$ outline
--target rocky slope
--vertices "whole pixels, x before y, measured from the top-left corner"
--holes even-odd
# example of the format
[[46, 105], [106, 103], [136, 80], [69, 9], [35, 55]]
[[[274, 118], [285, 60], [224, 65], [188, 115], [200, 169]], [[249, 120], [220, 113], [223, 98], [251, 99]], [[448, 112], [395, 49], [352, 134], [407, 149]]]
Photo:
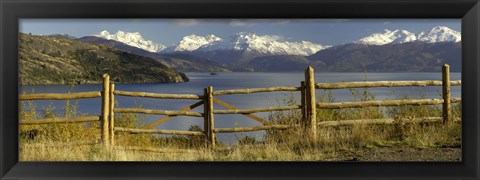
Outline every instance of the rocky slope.
[[120, 83], [175, 83], [188, 81], [188, 78], [183, 74], [169, 68], [155, 60], [119, 50], [106, 46], [82, 42], [64, 38], [58, 38], [46, 36], [36, 36], [21, 34], [19, 36], [19, 83], [23, 85], [42, 84], [81, 84], [100, 83], [102, 79], [102, 75], [107, 72], [111, 77], [113, 81]]

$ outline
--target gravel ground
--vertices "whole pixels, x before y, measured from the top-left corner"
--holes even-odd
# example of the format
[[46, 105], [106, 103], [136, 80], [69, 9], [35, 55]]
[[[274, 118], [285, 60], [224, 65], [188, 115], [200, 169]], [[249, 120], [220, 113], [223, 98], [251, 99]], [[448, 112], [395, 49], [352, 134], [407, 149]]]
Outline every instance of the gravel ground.
[[331, 160], [350, 161], [461, 161], [462, 153], [461, 148], [456, 147], [434, 148], [421, 148], [399, 147], [374, 147], [376, 148], [366, 149], [341, 150], [331, 157]]

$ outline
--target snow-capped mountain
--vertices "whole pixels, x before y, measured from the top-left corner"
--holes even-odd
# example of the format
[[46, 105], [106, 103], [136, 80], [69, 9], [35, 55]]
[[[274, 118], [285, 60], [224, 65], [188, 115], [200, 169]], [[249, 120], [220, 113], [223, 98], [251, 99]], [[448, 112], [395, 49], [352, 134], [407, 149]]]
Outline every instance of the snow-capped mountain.
[[393, 43], [400, 43], [411, 42], [417, 40], [417, 38], [415, 34], [405, 30], [396, 30], [392, 31], [387, 29], [385, 29], [383, 33], [375, 33], [369, 36], [363, 38], [355, 42], [356, 43], [371, 45], [383, 45]]
[[131, 46], [146, 50], [146, 51], [153, 52], [159, 52], [165, 49], [167, 47], [164, 45], [160, 44], [152, 42], [153, 41], [143, 39], [143, 38], [139, 32], [130, 32], [118, 31], [118, 32], [114, 34], [110, 34], [108, 31], [104, 30], [98, 34], [93, 35], [95, 36], [103, 38], [110, 40], [113, 40], [124, 43]]
[[202, 46], [216, 42], [222, 40], [222, 39], [214, 35], [200, 36], [193, 34], [188, 36], [183, 37], [181, 41], [177, 44], [173, 46], [171, 46], [164, 50], [163, 52], [183, 51], [192, 51], [196, 50]]
[[200, 47], [197, 51], [208, 51], [223, 50], [244, 51], [257, 53], [261, 54], [272, 55], [302, 55], [304, 56], [313, 54], [318, 51], [326, 48], [330, 46], [325, 46], [306, 41], [299, 42], [295, 42], [283, 41], [281, 37], [278, 36], [264, 35], [259, 36], [254, 33], [249, 33], [241, 32], [230, 36], [225, 39], [220, 40]]
[[184, 37], [175, 45], [167, 48], [166, 46], [152, 42], [152, 41], [143, 39], [140, 33], [136, 32], [133, 33], [129, 32], [119, 31], [115, 34], [111, 34], [105, 30], [94, 36], [103, 38], [109, 40], [113, 40], [124, 43], [131, 46], [146, 50], [150, 52], [161, 53], [179, 52], [204, 51], [228, 50], [252, 52], [260, 54], [271, 55], [297, 55], [308, 56], [331, 46], [326, 46], [306, 41], [297, 42], [285, 41], [279, 36], [269, 35], [263, 35], [259, 36], [254, 33], [250, 33], [240, 32], [223, 39], [214, 35], [200, 36], [194, 34]]
[[417, 40], [431, 43], [444, 42], [460, 42], [461, 40], [461, 33], [444, 26], [437, 26], [428, 31], [425, 31], [418, 34], [417, 36]]
[[359, 40], [354, 42], [355, 43], [370, 45], [384, 45], [392, 43], [404, 43], [409, 42], [420, 41], [429, 43], [446, 42], [461, 42], [461, 33], [444, 26], [438, 26], [429, 30], [416, 34], [410, 32], [405, 30], [391, 30], [385, 29], [385, 31], [381, 33], [375, 33]]

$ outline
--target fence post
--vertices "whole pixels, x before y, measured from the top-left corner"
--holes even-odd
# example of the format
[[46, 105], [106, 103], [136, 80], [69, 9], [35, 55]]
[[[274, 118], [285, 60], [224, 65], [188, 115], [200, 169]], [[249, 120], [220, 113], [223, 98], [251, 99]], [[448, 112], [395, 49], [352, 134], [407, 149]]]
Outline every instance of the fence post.
[[311, 140], [316, 140], [316, 130], [317, 126], [316, 119], [316, 108], [315, 89], [314, 70], [310, 65], [305, 71], [305, 77], [306, 89], [305, 93], [306, 95], [306, 119], [307, 121], [305, 122], [307, 131], [309, 136]]
[[443, 116], [444, 124], [450, 125], [452, 123], [451, 104], [451, 97], [450, 78], [449, 66], [448, 64], [444, 64], [442, 68], [442, 94], [444, 102], [443, 103]]
[[113, 93], [115, 88], [115, 84], [114, 83], [110, 83], [109, 92], [109, 128], [110, 144], [113, 148], [115, 142], [114, 135], [115, 135], [114, 128], [114, 95]]
[[101, 117], [102, 115], [101, 131], [102, 133], [101, 138], [104, 145], [108, 147], [109, 145], [109, 131], [108, 126], [109, 126], [108, 122], [109, 114], [109, 76], [108, 74], [104, 74], [103, 77], [103, 83], [102, 90], [103, 88], [102, 95], [102, 112]]
[[214, 112], [213, 103], [213, 87], [211, 86], [209, 86], [207, 90], [208, 95], [207, 93], [208, 111], [208, 137], [212, 148], [215, 147], [215, 142], [214, 125], [214, 115], [213, 110]]
[[204, 118], [204, 128], [205, 140], [208, 141], [209, 141], [209, 101], [208, 96], [209, 98], [208, 92], [208, 88], [204, 88], [204, 96], [203, 100], [204, 112], [203, 116]]
[[306, 105], [305, 98], [306, 94], [305, 92], [306, 88], [305, 85], [305, 81], [301, 81], [300, 89], [301, 95], [300, 97], [301, 101], [301, 111], [302, 115], [301, 119], [302, 123], [305, 123], [307, 121], [306, 116]]

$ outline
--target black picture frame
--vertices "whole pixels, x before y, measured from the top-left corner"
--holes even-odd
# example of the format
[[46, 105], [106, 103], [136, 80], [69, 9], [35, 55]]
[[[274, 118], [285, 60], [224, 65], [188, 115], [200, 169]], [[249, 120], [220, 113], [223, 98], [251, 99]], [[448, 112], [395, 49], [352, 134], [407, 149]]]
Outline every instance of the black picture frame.
[[[0, 72], [0, 142], [0, 179], [108, 179], [168, 179], [172, 178], [189, 179], [222, 179], [226, 178], [251, 179], [316, 179], [320, 178], [341, 179], [479, 179], [480, 149], [479, 137], [480, 69], [480, 4], [478, 0], [318, 0], [285, 1], [277, 0], [203, 0], [199, 1], [189, 0], [174, 1], [170, 0], [157, 1], [147, 0], [138, 1], [132, 0], [115, 1], [103, 0], [37, 0], [0, 0], [1, 49]], [[18, 141], [18, 38], [19, 18], [294, 18], [462, 18], [462, 134], [462, 162], [18, 162]]]

